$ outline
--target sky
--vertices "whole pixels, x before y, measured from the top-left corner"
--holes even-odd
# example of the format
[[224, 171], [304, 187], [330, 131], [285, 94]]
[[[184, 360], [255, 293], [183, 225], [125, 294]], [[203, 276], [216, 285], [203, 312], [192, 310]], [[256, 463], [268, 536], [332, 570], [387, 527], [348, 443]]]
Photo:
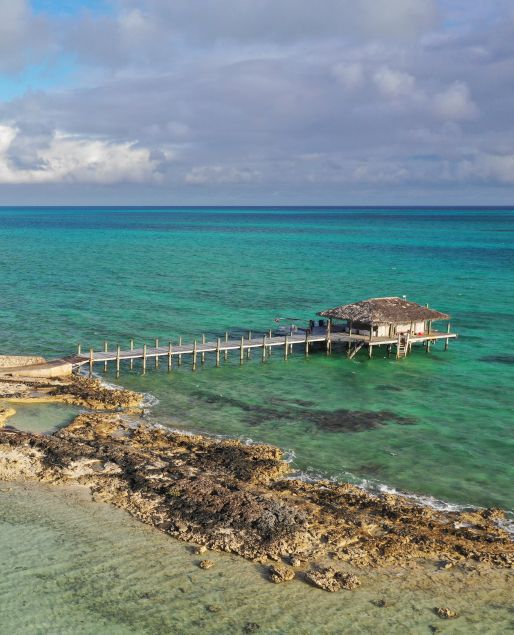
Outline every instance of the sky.
[[514, 0], [221, 0], [0, 0], [0, 205], [514, 205]]

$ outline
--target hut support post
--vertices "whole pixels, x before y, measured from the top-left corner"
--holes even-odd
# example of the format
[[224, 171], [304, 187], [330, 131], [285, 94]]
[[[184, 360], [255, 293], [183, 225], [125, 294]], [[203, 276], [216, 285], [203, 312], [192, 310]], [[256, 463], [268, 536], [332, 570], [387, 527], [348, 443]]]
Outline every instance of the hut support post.
[[218, 336], [217, 340], [216, 351], [216, 367], [219, 367], [220, 365], [220, 339]]
[[[107, 353], [108, 351], [108, 343], [106, 340], [104, 343], [104, 352]], [[104, 372], [107, 372], [108, 368], [108, 364], [107, 359], [104, 363]]]
[[[446, 337], [445, 342], [444, 350], [447, 351], [449, 347], [449, 338], [447, 338]], [[447, 334], [451, 333], [450, 332], [451, 326], [450, 321], [447, 326]]]
[[168, 365], [167, 369], [169, 373], [172, 369], [173, 362], [172, 355], [172, 341], [169, 341], [168, 346]]
[[387, 357], [389, 358], [391, 354], [392, 346], [389, 344], [387, 347]]
[[331, 350], [331, 320], [329, 319], [327, 323], [326, 344], [326, 354], [330, 356]]
[[373, 350], [373, 345], [369, 344], [368, 347], [368, 358], [370, 359], [372, 358]]
[[193, 357], [192, 370], [195, 371], [196, 371], [197, 365], [197, 341], [195, 338], [194, 342], [193, 353]]
[[[134, 340], [132, 339], [130, 339], [130, 350], [133, 351], [134, 347]], [[130, 370], [133, 370], [134, 362], [133, 358], [131, 358], [130, 361]]]
[[146, 341], [143, 346], [143, 375], [147, 374], [146, 373], [147, 352], [147, 346]]

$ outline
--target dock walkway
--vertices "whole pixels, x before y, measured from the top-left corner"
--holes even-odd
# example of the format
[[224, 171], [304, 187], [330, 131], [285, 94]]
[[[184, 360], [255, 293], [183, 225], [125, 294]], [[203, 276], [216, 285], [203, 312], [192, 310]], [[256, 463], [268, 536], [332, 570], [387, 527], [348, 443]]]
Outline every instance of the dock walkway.
[[[390, 354], [392, 346], [398, 347], [398, 337], [374, 337], [344, 332], [331, 332], [325, 328], [315, 328], [312, 332], [300, 330], [287, 335], [267, 334], [256, 336], [249, 333], [247, 337], [231, 338], [226, 334], [224, 338], [207, 341], [203, 335], [201, 341], [196, 340], [192, 343], [183, 344], [181, 338], [177, 344], [171, 341], [163, 347], [157, 339], [154, 346], [134, 347], [132, 339], [129, 349], [122, 350], [120, 346], [113, 350], [108, 350], [107, 342], [102, 351], [89, 350], [88, 354], [82, 353], [80, 345], [77, 354], [62, 359], [76, 368], [87, 365], [92, 374], [94, 364], [103, 363], [106, 369], [109, 362], [115, 362], [117, 374], [122, 361], [128, 361], [132, 369], [134, 360], [141, 360], [144, 374], [148, 360], [154, 360], [157, 367], [163, 358], [170, 371], [175, 361], [180, 365], [184, 355], [192, 355], [192, 369], [196, 370], [199, 356], [203, 363], [207, 353], [215, 353], [216, 366], [220, 365], [221, 357], [227, 359], [229, 352], [238, 351], [240, 363], [251, 356], [252, 351], [260, 351], [263, 362], [269, 357], [273, 348], [282, 347], [285, 359], [296, 348], [301, 346], [305, 355], [309, 355], [313, 344], [323, 344], [327, 354], [331, 354], [333, 343], [346, 345], [348, 357], [353, 358], [356, 352], [366, 345], [371, 358], [374, 346], [386, 345]], [[410, 337], [410, 344], [424, 343], [428, 351], [431, 343], [443, 339], [447, 350], [449, 339], [455, 338], [456, 334], [433, 331]]]

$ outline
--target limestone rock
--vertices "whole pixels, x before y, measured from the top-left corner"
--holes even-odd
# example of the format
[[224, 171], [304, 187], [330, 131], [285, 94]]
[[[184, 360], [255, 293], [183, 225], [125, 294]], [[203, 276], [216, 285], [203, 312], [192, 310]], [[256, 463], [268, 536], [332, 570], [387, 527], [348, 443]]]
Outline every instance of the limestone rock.
[[201, 568], [206, 570], [211, 568], [214, 567], [214, 563], [215, 564], [212, 560], [206, 559], [201, 561], [200, 561], [198, 566]]
[[457, 612], [450, 609], [446, 607], [436, 607], [435, 606], [434, 611], [441, 619], [454, 619], [458, 617], [460, 616]]
[[351, 590], [357, 587], [361, 584], [359, 579], [352, 574], [339, 571], [337, 571], [331, 567], [319, 567], [319, 568], [311, 570], [305, 574], [306, 580], [316, 587], [331, 592], [335, 592], [344, 589]]
[[269, 568], [269, 579], [273, 582], [278, 584], [284, 582], [293, 580], [295, 577], [295, 572], [289, 568], [283, 565], [279, 564], [272, 564]]

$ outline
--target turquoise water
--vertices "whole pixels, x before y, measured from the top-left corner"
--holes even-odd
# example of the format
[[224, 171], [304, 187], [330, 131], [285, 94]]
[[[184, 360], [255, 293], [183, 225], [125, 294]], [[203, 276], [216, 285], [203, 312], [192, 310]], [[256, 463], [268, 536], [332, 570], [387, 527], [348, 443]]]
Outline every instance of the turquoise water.
[[131, 336], [138, 343], [224, 333], [268, 330], [277, 315], [293, 315], [308, 320], [318, 310], [372, 296], [401, 295], [452, 314], [452, 327], [461, 335], [446, 354], [438, 344], [429, 355], [419, 351], [399, 363], [378, 353], [371, 362], [364, 356], [349, 362], [342, 354], [303, 356], [300, 350], [285, 363], [277, 351], [264, 366], [256, 355], [240, 369], [236, 356], [219, 370], [210, 361], [194, 374], [187, 363], [169, 375], [163, 369], [149, 371], [145, 377], [124, 367], [118, 383], [154, 394], [160, 401], [148, 416], [177, 427], [269, 442], [291, 451], [295, 468], [314, 474], [384, 485], [455, 503], [501, 506], [513, 510], [513, 384], [514, 352], [511, 339], [514, 314], [514, 210], [488, 209], [12, 209], [0, 209], [0, 326], [2, 352], [56, 355], [73, 352], [79, 341], [85, 350], [108, 339], [112, 346], [127, 344]]

